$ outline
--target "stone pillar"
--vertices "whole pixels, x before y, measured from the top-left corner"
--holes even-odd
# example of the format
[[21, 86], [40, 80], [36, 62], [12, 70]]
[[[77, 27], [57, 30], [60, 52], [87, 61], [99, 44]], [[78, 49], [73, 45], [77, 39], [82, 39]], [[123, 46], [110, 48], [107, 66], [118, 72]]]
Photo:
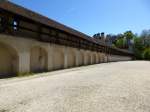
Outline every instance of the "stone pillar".
[[82, 58], [81, 62], [82, 60], [81, 66], [84, 66], [85, 64], [85, 50], [81, 50], [81, 60]]
[[66, 47], [64, 47], [64, 68], [68, 68], [68, 48]]
[[28, 51], [23, 51], [25, 52], [20, 52], [18, 53], [19, 57], [19, 61], [18, 64], [19, 62], [18, 69], [18, 73], [29, 73], [30, 71], [30, 52]]
[[85, 52], [84, 50], [84, 65], [87, 65], [88, 61], [87, 55], [88, 55], [86, 50]]
[[80, 64], [79, 59], [79, 49], [75, 49], [75, 60], [76, 64], [74, 65], [79, 66], [79, 62]]
[[92, 52], [90, 52], [91, 64], [93, 64], [93, 56]]
[[99, 63], [98, 54], [96, 51], [96, 64], [98, 64]]
[[100, 53], [98, 53], [98, 63], [100, 63]]
[[108, 58], [108, 62], [110, 62], [110, 59], [111, 55], [109, 53]]
[[105, 54], [105, 61], [107, 64], [108, 60], [108, 54]]
[[104, 57], [102, 52], [101, 54], [101, 63], [105, 62], [104, 61]]
[[47, 66], [48, 70], [48, 71], [52, 71], [53, 69], [53, 46], [51, 45], [49, 46], [48, 47], [48, 51], [47, 49], [48, 55], [48, 68]]
[[99, 53], [99, 63], [101, 63], [101, 53]]

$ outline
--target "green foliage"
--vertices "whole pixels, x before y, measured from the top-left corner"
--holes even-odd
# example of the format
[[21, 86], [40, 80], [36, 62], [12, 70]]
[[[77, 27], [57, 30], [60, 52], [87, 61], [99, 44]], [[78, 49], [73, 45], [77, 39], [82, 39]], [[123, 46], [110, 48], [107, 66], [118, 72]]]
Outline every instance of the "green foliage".
[[133, 51], [135, 55], [136, 59], [143, 59], [150, 60], [150, 30], [143, 30], [141, 34], [142, 35], [137, 36], [139, 35], [135, 34], [131, 31], [127, 31], [122, 34], [122, 33], [115, 35], [108, 35], [109, 38], [112, 38], [113, 41], [111, 42], [113, 43], [112, 46], [114, 48], [129, 49]]
[[134, 52], [137, 59], [143, 59], [150, 60], [150, 47], [147, 47], [147, 45], [143, 44], [142, 38], [141, 37], [138, 37], [134, 38]]
[[130, 47], [128, 46], [132, 44], [130, 43], [131, 41], [135, 36], [132, 32], [133, 31], [127, 31], [123, 34], [120, 34], [116, 35], [117, 38], [115, 42], [114, 43], [116, 47], [126, 49]]
[[114, 44], [111, 45], [113, 46], [111, 47], [116, 48], [116, 45]]
[[150, 48], [146, 48], [143, 53], [143, 58], [147, 60], [150, 60]]
[[143, 59], [143, 54], [144, 46], [143, 46], [141, 38], [137, 37], [134, 37], [134, 49], [135, 57], [138, 59]]
[[140, 36], [139, 37], [136, 35], [131, 32], [133, 31], [127, 31], [123, 34], [119, 34], [117, 35], [117, 39], [115, 43], [114, 42], [114, 46], [118, 47], [119, 48], [129, 48], [127, 47], [129, 40], [132, 40], [130, 39], [134, 40], [134, 44], [133, 47], [134, 45], [133, 51], [135, 55], [136, 59], [141, 59], [139, 60], [143, 59], [150, 60], [150, 42], [147, 40], [150, 40], [149, 37], [150, 39], [150, 30], [144, 30]]
[[144, 46], [142, 42], [142, 39], [137, 37], [135, 37], [134, 40], [134, 45], [135, 49], [137, 49], [143, 51], [144, 50]]
[[131, 39], [133, 39], [134, 35], [132, 32], [133, 31], [126, 31], [124, 34], [125, 37], [130, 40]]
[[119, 38], [116, 42], [116, 46], [119, 48], [122, 48], [123, 46], [123, 42], [124, 44], [122, 37], [120, 40]]
[[150, 30], [143, 30], [140, 37], [142, 38], [140, 39], [143, 39], [144, 44], [146, 47], [150, 47]]

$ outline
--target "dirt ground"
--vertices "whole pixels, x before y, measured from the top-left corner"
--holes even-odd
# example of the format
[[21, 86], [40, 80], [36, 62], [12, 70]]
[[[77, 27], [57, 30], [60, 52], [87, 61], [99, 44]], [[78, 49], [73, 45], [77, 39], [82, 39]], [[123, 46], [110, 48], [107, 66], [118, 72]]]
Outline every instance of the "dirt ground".
[[70, 69], [48, 73], [39, 74], [35, 76], [28, 77], [22, 78], [18, 78], [6, 79], [0, 80], [0, 112], [150, 112], [150, 62], [146, 61], [130, 61], [128, 62], [121, 62], [100, 64], [83, 67]]

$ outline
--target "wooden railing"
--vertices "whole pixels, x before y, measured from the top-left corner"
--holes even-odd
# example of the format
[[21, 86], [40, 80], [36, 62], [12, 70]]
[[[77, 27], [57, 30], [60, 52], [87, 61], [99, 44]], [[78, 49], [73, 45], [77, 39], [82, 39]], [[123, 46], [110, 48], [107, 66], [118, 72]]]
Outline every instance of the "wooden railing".
[[[40, 23], [38, 23], [32, 20], [10, 12], [0, 9], [0, 33], [16, 36], [27, 38], [32, 38], [40, 41], [52, 43], [61, 45], [68, 46], [81, 49], [89, 50], [93, 51], [102, 52], [108, 54], [125, 55], [132, 56], [132, 54], [111, 48], [111, 47], [104, 45], [102, 45], [91, 40], [80, 37], [77, 36], [61, 30], [44, 25]], [[88, 36], [87, 38], [89, 38]]]

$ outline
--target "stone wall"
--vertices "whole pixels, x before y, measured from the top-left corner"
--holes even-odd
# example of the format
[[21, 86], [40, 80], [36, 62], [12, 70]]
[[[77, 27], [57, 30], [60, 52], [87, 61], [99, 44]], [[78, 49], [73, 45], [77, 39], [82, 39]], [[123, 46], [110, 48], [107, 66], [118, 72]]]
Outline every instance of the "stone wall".
[[22, 38], [4, 35], [0, 35], [0, 75], [7, 75], [20, 73], [39, 72], [49, 71], [61, 69], [74, 67], [86, 65], [101, 63], [110, 61], [114, 61], [131, 60], [131, 58], [129, 57], [113, 55], [109, 56], [109, 58], [103, 53], [86, 50], [75, 48], [68, 47], [54, 44], [46, 43], [41, 42], [33, 39]]
[[124, 56], [114, 55], [110, 55], [108, 58], [109, 63], [110, 62], [123, 61], [127, 61], [132, 60], [132, 57]]

